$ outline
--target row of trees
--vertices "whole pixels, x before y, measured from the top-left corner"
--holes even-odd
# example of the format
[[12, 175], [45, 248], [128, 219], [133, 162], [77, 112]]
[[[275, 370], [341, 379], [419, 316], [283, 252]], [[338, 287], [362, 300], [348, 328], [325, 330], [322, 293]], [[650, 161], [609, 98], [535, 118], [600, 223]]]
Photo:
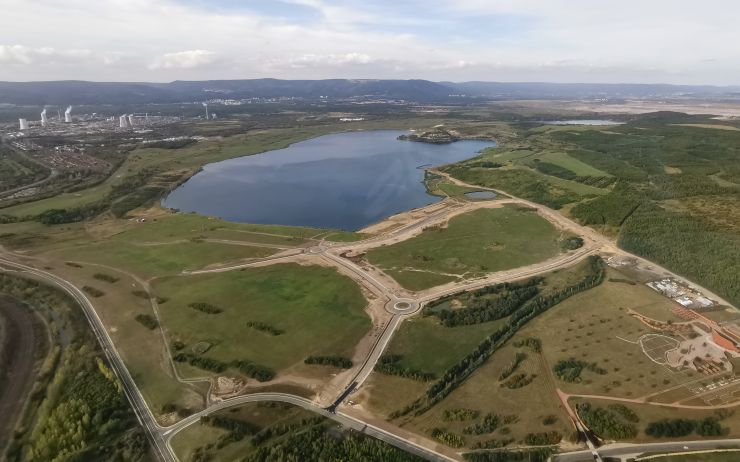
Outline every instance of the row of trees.
[[398, 376], [424, 382], [434, 380], [435, 376], [433, 373], [425, 372], [409, 367], [405, 367], [400, 364], [402, 357], [401, 355], [391, 354], [386, 354], [381, 357], [375, 365], [374, 370], [383, 374]]
[[304, 361], [305, 364], [327, 365], [337, 367], [337, 368], [348, 369], [352, 367], [353, 363], [351, 359], [345, 357], [339, 356], [308, 356]]
[[209, 303], [203, 302], [194, 302], [187, 305], [191, 308], [198, 311], [208, 314], [219, 314], [223, 312], [223, 309]]
[[566, 287], [550, 295], [540, 295], [531, 300], [513, 314], [505, 326], [498, 329], [481, 342], [476, 349], [467, 355], [463, 359], [446, 371], [442, 377], [429, 387], [424, 397], [420, 398], [404, 408], [391, 414], [393, 418], [413, 412], [419, 415], [440, 401], [455, 389], [486, 361], [491, 355], [507, 341], [527, 322], [553, 306], [571, 296], [600, 284], [603, 280], [605, 273], [605, 266], [600, 257], [590, 256], [587, 261], [588, 267], [586, 274], [580, 282]]
[[216, 359], [202, 356], [189, 352], [180, 351], [173, 358], [176, 362], [187, 363], [194, 367], [217, 373], [221, 373], [225, 371], [230, 367], [238, 370], [245, 375], [261, 382], [272, 380], [275, 376], [275, 372], [266, 366], [260, 365], [248, 360], [235, 360], [227, 363]]
[[498, 284], [487, 290], [479, 290], [468, 295], [465, 308], [457, 309], [436, 309], [438, 303], [426, 308], [425, 314], [437, 316], [443, 324], [448, 327], [476, 324], [501, 319], [509, 315], [539, 293], [538, 285], [542, 279], [537, 277], [522, 282]]
[[679, 437], [686, 436], [694, 432], [699, 435], [707, 437], [714, 436], [723, 436], [729, 434], [729, 428], [722, 427], [719, 421], [716, 417], [708, 417], [701, 420], [679, 419], [665, 419], [658, 421], [649, 423], [645, 429], [645, 434], [655, 437]]
[[291, 462], [295, 461], [308, 462], [333, 461], [401, 462], [422, 462], [421, 458], [369, 437], [350, 431], [339, 434], [335, 432], [329, 432], [329, 427], [325, 425], [314, 425], [305, 430], [275, 441], [273, 444], [260, 446], [255, 452], [244, 458], [242, 462]]

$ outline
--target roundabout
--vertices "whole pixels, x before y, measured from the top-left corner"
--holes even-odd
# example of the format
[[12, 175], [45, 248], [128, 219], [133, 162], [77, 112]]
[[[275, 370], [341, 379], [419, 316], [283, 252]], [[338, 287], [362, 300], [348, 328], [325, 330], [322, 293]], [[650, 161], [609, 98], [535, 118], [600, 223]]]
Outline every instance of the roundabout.
[[420, 305], [415, 300], [403, 298], [392, 298], [386, 305], [386, 310], [393, 314], [402, 315], [411, 314], [417, 311]]

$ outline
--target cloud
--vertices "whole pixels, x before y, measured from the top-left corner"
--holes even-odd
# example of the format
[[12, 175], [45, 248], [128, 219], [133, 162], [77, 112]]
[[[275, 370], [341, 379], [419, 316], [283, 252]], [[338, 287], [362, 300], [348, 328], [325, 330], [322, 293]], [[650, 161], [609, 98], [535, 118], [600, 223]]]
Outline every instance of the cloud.
[[17, 65], [31, 65], [38, 62], [69, 63], [84, 61], [96, 58], [92, 51], [84, 49], [57, 49], [49, 47], [45, 47], [33, 48], [20, 45], [0, 45], [0, 64]]
[[206, 50], [196, 49], [170, 53], [166, 53], [156, 59], [149, 65], [149, 69], [191, 69], [208, 65], [214, 62], [217, 57], [217, 53]]
[[289, 65], [296, 68], [309, 67], [334, 66], [341, 66], [355, 64], [369, 64], [375, 61], [372, 57], [366, 54], [353, 52], [342, 54], [329, 54], [325, 55], [313, 54], [304, 54], [289, 60]]
[[[206, 0], [34, 0], [1, 0], [0, 30], [7, 45], [0, 46], [0, 80], [77, 79], [102, 80], [166, 80], [214, 78], [425, 78], [439, 80], [530, 80], [585, 81], [589, 79], [652, 82], [668, 79], [673, 83], [740, 83], [740, 34], [734, 22], [740, 13], [740, 4], [734, 0], [598, 0], [374, 0], [260, 0], [259, 8], [248, 8], [247, 2], [219, 1], [216, 7]], [[58, 31], [62, 23], [65, 33], [39, 34], [37, 30]], [[301, 14], [288, 14], [300, 4]]]

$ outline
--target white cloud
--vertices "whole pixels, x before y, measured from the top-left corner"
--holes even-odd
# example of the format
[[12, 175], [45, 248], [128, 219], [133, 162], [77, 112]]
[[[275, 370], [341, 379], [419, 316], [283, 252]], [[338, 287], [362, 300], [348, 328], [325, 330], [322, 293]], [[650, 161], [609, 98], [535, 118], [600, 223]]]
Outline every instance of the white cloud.
[[369, 64], [376, 60], [366, 54], [362, 53], [347, 53], [343, 54], [330, 54], [326, 55], [310, 54], [304, 54], [289, 60], [290, 66], [297, 68], [305, 67], [330, 66], [340, 66], [352, 64]]
[[[102, 80], [154, 80], [275, 77], [282, 78], [422, 78], [445, 80], [669, 81], [675, 83], [740, 84], [740, 32], [735, 23], [740, 14], [740, 4], [734, 0], [479, 0], [380, 0], [371, 3], [360, 0], [283, 0], [279, 4], [291, 3], [314, 9], [319, 14], [306, 18], [261, 14], [245, 9], [207, 9], [208, 2], [185, 2], [181, 0], [0, 0], [0, 27], [5, 44], [0, 46], [0, 80], [77, 79]], [[505, 21], [511, 17], [517, 18], [513, 26]]]
[[57, 49], [49, 47], [32, 48], [20, 45], [0, 45], [0, 63], [12, 65], [30, 65], [39, 62], [67, 63], [78, 62], [90, 59], [95, 59], [94, 52], [84, 49]]
[[216, 58], [216, 53], [206, 50], [196, 49], [170, 53], [167, 53], [157, 58], [149, 65], [149, 69], [191, 69], [207, 65], [214, 62]]

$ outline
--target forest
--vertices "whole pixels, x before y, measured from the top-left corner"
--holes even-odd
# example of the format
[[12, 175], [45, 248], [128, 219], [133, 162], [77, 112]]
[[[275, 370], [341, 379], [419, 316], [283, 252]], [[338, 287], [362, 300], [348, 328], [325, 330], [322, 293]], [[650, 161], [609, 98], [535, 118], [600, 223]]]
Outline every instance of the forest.
[[[2, 274], [0, 278], [0, 292], [21, 297], [43, 317], [47, 318], [52, 328], [52, 338], [56, 346], [44, 365], [41, 375], [37, 377], [26, 413], [6, 453], [6, 459], [13, 462], [34, 461], [148, 461], [148, 443], [123, 393], [119, 382], [107, 364], [81, 310], [71, 298], [57, 290], [33, 280]], [[59, 335], [64, 328], [64, 339]]]

